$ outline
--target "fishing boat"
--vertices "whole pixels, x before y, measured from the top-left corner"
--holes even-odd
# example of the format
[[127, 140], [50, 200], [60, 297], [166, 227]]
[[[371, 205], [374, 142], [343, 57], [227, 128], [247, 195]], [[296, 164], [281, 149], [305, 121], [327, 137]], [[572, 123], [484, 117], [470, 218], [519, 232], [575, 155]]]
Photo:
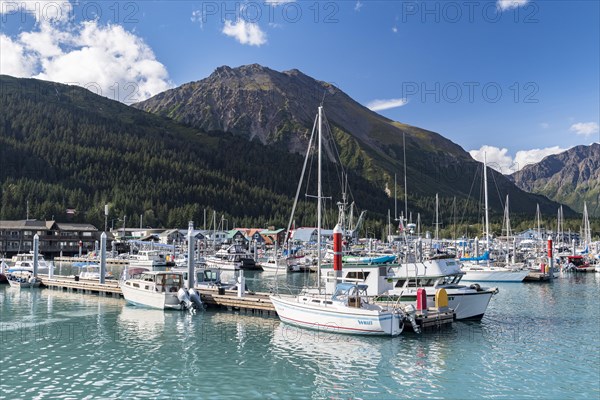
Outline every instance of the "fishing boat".
[[[315, 132], [315, 127], [318, 127], [317, 145], [318, 149], [317, 157], [318, 161], [317, 208], [317, 259], [318, 287], [314, 289], [306, 289], [297, 295], [277, 294], [269, 296], [280, 318], [285, 323], [306, 328], [337, 333], [369, 335], [380, 335], [397, 336], [403, 331], [405, 315], [403, 311], [397, 308], [389, 308], [372, 303], [367, 296], [367, 285], [350, 282], [337, 282], [334, 293], [329, 295], [322, 291], [320, 282], [322, 213], [322, 181], [321, 177], [323, 109], [320, 105], [309, 143], [309, 147], [306, 156], [308, 160]], [[341, 255], [342, 235], [342, 229], [338, 223], [333, 231], [334, 243], [334, 268], [337, 274], [342, 265]], [[299, 187], [302, 183], [305, 170], [302, 170]]]
[[40, 286], [41, 282], [39, 278], [32, 276], [32, 272], [27, 269], [19, 269], [13, 268], [7, 275], [7, 280], [11, 287], [20, 288], [35, 288]]
[[175, 309], [182, 310], [187, 309], [191, 311], [201, 307], [201, 301], [194, 289], [185, 290], [183, 285], [184, 281], [182, 272], [150, 271], [145, 271], [140, 274], [121, 282], [120, 285], [125, 300], [130, 303], [136, 305], [159, 309]]

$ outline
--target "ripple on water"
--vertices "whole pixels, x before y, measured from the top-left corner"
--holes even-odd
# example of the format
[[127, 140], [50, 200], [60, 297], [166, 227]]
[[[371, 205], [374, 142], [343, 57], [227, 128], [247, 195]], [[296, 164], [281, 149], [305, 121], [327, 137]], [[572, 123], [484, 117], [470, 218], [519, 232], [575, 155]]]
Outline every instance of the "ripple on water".
[[494, 398], [598, 398], [600, 394], [600, 351], [598, 346], [600, 311], [597, 302], [600, 276], [583, 278], [565, 278], [548, 285], [500, 285], [500, 293], [493, 298], [486, 316], [480, 323], [456, 323], [448, 331], [425, 335], [406, 334], [393, 339], [332, 335], [290, 327], [273, 318], [263, 318], [224, 312], [205, 312], [192, 317], [184, 313], [142, 309], [126, 305], [120, 300], [42, 290], [23, 293], [0, 287], [0, 366], [2, 370], [0, 398], [181, 398], [258, 399], [339, 398], [382, 399], [407, 397], [465, 399]]

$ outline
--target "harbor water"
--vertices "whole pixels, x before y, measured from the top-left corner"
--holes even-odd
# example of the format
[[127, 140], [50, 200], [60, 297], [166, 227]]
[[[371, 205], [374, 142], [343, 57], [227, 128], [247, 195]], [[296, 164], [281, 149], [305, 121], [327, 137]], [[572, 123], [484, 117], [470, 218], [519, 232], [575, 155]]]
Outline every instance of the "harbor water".
[[[483, 398], [600, 399], [600, 274], [582, 275], [566, 275], [548, 284], [498, 284], [500, 293], [493, 298], [482, 322], [457, 322], [448, 330], [418, 335], [409, 332], [395, 338], [334, 335], [287, 326], [274, 317], [262, 317], [222, 310], [211, 310], [193, 315], [183, 312], [166, 312], [127, 305], [123, 299], [49, 290], [20, 290], [0, 285], [0, 399], [89, 398], [107, 398], [330, 399], [382, 399], [415, 398], [476, 399]], [[291, 275], [278, 281], [279, 290], [306, 283], [306, 275]], [[275, 286], [259, 282], [260, 273], [247, 276], [254, 290], [265, 290]]]

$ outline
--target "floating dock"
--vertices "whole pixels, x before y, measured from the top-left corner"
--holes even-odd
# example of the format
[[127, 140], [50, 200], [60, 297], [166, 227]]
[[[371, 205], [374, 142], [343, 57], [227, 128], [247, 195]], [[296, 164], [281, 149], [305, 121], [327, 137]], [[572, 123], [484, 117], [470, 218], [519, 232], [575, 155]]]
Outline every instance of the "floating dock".
[[548, 274], [537, 272], [532, 271], [524, 278], [524, 282], [548, 282], [552, 280], [552, 277]]
[[[271, 301], [268, 293], [247, 293], [242, 297], [238, 297], [236, 290], [197, 289], [203, 302], [210, 307], [217, 307], [263, 316], [277, 316], [276, 310]], [[40, 274], [41, 285], [50, 289], [103, 296], [122, 297], [122, 293], [117, 280], [108, 280], [103, 284], [93, 280], [78, 279], [74, 277], [56, 276], [50, 277]], [[441, 311], [430, 309], [426, 316], [416, 316], [416, 323], [423, 332], [437, 330], [451, 325], [455, 318], [453, 310]], [[412, 331], [413, 327], [410, 322], [405, 321], [405, 328]]]
[[[88, 263], [100, 263], [100, 259], [93, 259], [82, 257], [55, 257], [53, 261], [55, 264], [60, 262], [71, 263], [83, 262]], [[106, 265], [119, 266], [124, 266], [129, 265], [129, 260], [125, 259], [111, 258], [106, 258]]]

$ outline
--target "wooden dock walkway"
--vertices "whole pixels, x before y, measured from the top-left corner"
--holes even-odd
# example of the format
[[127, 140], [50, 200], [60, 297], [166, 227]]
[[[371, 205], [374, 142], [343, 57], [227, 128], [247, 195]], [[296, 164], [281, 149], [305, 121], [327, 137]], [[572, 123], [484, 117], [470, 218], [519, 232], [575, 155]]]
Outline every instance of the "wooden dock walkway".
[[[247, 293], [242, 297], [238, 297], [237, 291], [233, 290], [220, 291], [216, 289], [196, 289], [199, 293], [203, 302], [209, 307], [216, 307], [264, 316], [277, 316], [276, 310], [271, 301], [268, 293]], [[42, 281], [42, 286], [56, 290], [98, 295], [103, 296], [122, 297], [122, 292], [116, 280], [108, 280], [103, 285], [96, 281], [63, 276], [55, 276], [51, 278], [46, 275], [38, 276]], [[415, 319], [422, 332], [437, 330], [451, 325], [455, 318], [452, 310], [441, 312], [431, 309], [426, 316], [420, 316]], [[405, 328], [409, 330], [413, 329], [410, 322], [405, 321]]]
[[[100, 259], [93, 259], [82, 257], [55, 257], [53, 261], [55, 264], [60, 262], [71, 263], [81, 262], [92, 263], [100, 263]], [[106, 263], [113, 266], [124, 266], [129, 265], [129, 260], [125, 259], [111, 258], [107, 258]]]

